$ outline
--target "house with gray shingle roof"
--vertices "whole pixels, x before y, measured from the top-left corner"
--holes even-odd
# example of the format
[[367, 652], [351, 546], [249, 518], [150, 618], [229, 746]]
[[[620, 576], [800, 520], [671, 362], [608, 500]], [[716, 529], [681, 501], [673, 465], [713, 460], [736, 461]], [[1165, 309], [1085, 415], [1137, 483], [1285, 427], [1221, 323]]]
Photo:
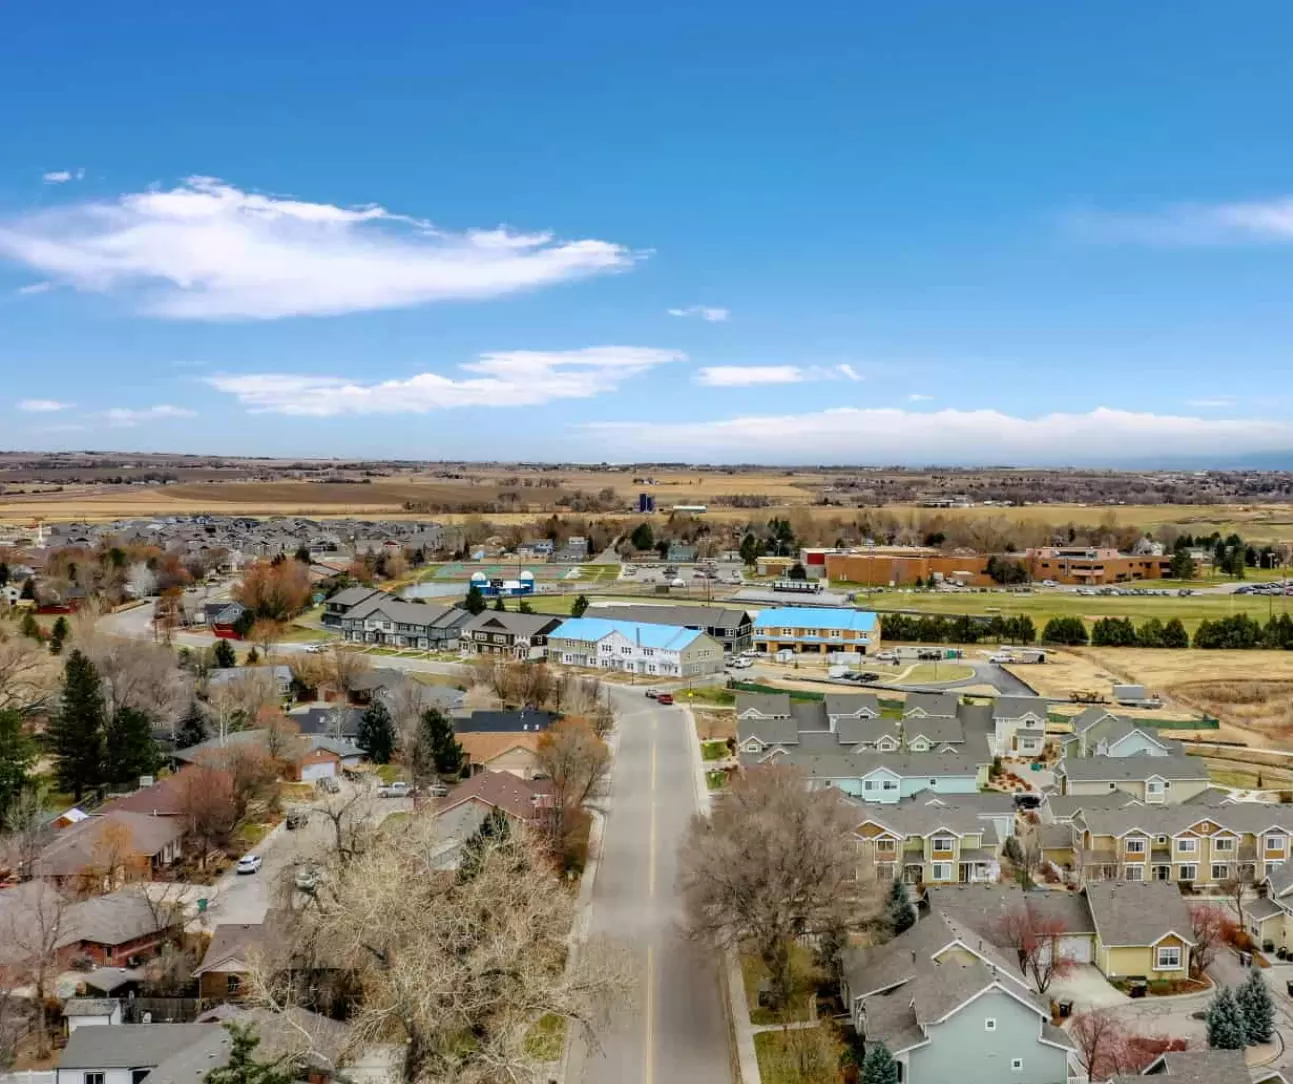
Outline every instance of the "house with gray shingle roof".
[[925, 693], [918, 692], [908, 694], [903, 709], [903, 717], [933, 717], [954, 718], [958, 715], [959, 697], [953, 693]]
[[903, 1084], [1000, 1084], [1004, 1080], [1043, 1084], [1068, 1080], [1072, 1043], [1063, 1032], [1050, 1024], [1049, 1006], [1024, 983], [1015, 964], [983, 939], [941, 915], [932, 914], [883, 946], [846, 949], [842, 961], [841, 995], [858, 1035], [869, 1043], [883, 1042], [901, 1066]]
[[741, 746], [740, 759], [742, 767], [748, 770], [766, 763], [790, 765], [802, 771], [810, 789], [835, 788], [847, 795], [870, 802], [892, 803], [927, 792], [942, 795], [975, 795], [987, 781], [988, 759], [952, 753], [883, 753], [864, 751], [851, 752], [847, 746], [839, 746], [837, 751], [823, 751], [798, 744], [774, 748], [765, 754], [750, 754]]
[[1287, 1078], [1277, 1070], [1269, 1067], [1248, 1069], [1242, 1050], [1188, 1050], [1164, 1053], [1148, 1065], [1140, 1075], [1122, 1075], [1112, 1078], [1107, 1084], [1146, 1084], [1144, 1076], [1163, 1077], [1171, 1084], [1287, 1084]]
[[1048, 709], [1046, 701], [1038, 697], [1018, 696], [999, 696], [992, 705], [993, 736], [992, 750], [995, 755], [1029, 757], [1039, 755], [1044, 748]]
[[1109, 795], [1119, 790], [1139, 801], [1149, 804], [1180, 804], [1209, 790], [1210, 779], [1206, 763], [1200, 758], [1176, 753], [1162, 756], [1139, 755], [1124, 757], [1095, 756], [1082, 758], [1066, 758], [1054, 769], [1062, 794], [1088, 796]]
[[1144, 977], [1150, 980], [1174, 980], [1189, 977], [1192, 925], [1187, 905], [1176, 885], [1161, 881], [1140, 882], [1104, 882], [1088, 884], [1084, 891], [1095, 927], [1095, 965], [1109, 978]]
[[883, 882], [898, 879], [915, 886], [995, 881], [1000, 871], [998, 859], [1003, 838], [999, 821], [972, 806], [960, 807], [956, 795], [928, 801], [924, 796], [889, 805], [872, 805], [855, 801], [857, 823], [853, 830], [859, 862], [859, 876], [870, 875]]

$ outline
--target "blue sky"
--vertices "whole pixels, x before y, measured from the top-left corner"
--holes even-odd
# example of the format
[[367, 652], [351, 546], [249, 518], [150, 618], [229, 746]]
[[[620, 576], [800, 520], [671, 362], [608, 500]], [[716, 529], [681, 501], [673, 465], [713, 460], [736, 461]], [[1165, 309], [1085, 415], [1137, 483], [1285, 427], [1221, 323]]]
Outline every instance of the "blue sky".
[[139, 5], [128, 18], [98, 3], [11, 6], [0, 19], [0, 445], [24, 449], [91, 448], [300, 455], [777, 462], [1123, 462], [1281, 453], [1293, 449], [1290, 276], [1293, 259], [1293, 143], [1288, 138], [1293, 8], [1281, 3], [868, 3], [580, 3], [345, 6], [325, 1], [307, 4]]

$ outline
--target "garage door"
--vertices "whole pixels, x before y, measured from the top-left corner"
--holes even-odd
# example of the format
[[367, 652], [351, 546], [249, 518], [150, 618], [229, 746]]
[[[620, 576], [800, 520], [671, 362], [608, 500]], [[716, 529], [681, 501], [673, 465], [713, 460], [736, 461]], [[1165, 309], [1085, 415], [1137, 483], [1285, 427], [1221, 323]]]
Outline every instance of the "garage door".
[[304, 765], [301, 773], [303, 782], [312, 782], [323, 778], [334, 777], [336, 773], [336, 761], [323, 761], [317, 763]]
[[1093, 957], [1092, 937], [1087, 936], [1072, 936], [1060, 938], [1060, 951], [1062, 955], [1078, 963], [1091, 964]]

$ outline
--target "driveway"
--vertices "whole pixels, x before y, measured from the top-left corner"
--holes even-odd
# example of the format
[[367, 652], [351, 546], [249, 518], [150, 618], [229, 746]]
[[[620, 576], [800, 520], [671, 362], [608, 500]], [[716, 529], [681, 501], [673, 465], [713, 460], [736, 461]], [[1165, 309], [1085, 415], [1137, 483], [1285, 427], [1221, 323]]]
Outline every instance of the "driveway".
[[1109, 984], [1102, 973], [1093, 965], [1084, 964], [1076, 966], [1071, 973], [1054, 978], [1044, 997], [1051, 1000], [1072, 1002], [1074, 1014], [1095, 1010], [1120, 1006], [1130, 1002], [1129, 998]]

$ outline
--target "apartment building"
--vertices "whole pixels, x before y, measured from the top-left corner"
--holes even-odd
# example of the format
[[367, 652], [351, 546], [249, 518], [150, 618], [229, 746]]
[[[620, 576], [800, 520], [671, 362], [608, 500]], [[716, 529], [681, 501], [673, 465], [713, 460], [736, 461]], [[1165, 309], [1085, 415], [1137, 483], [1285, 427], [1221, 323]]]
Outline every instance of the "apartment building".
[[486, 610], [467, 621], [462, 630], [463, 641], [470, 652], [483, 655], [498, 655], [523, 660], [546, 658], [548, 637], [561, 623], [561, 619], [550, 615]]
[[1073, 817], [1071, 853], [1059, 856], [1072, 879], [1080, 883], [1107, 881], [1169, 881], [1210, 888], [1234, 878], [1255, 883], [1273, 874], [1290, 855], [1290, 840], [1293, 836], [1293, 806], [1233, 802], [1218, 807], [1177, 806], [1082, 810]]
[[393, 647], [453, 651], [458, 649], [462, 627], [471, 616], [468, 611], [454, 607], [412, 603], [399, 600], [380, 592], [378, 597], [373, 597], [355, 606], [341, 616], [340, 625], [343, 637], [350, 642], [388, 645]]
[[753, 641], [755, 650], [768, 653], [786, 650], [796, 653], [823, 654], [838, 652], [865, 654], [876, 649], [880, 641], [880, 624], [876, 613], [845, 608], [835, 609], [820, 607], [775, 607], [760, 611], [753, 623]]
[[548, 635], [548, 657], [569, 665], [600, 669], [612, 669], [665, 677], [688, 677], [720, 672], [723, 667], [723, 652], [721, 644], [698, 630], [674, 626], [610, 620], [585, 616], [564, 621]]
[[1162, 756], [1097, 756], [1063, 759], [1054, 770], [1062, 795], [1097, 797], [1120, 791], [1141, 802], [1151, 805], [1178, 805], [1197, 798], [1210, 789], [1210, 778], [1203, 759], [1177, 753]]
[[750, 649], [752, 644], [753, 616], [750, 611], [729, 606], [708, 606], [640, 604], [627, 604], [594, 605], [585, 616], [644, 623], [669, 625], [701, 631], [721, 643], [726, 652], [737, 653]]
[[891, 806], [867, 807], [854, 832], [858, 861], [858, 876], [890, 881], [900, 878], [911, 886], [994, 883], [1000, 873], [1001, 817], [1008, 816], [1013, 821], [1013, 805], [1008, 795], [1000, 798], [997, 820], [985, 814], [980, 806], [959, 806], [957, 797], [934, 801], [908, 800]]
[[994, 755], [1028, 757], [1040, 755], [1045, 745], [1045, 735], [1048, 712], [1046, 701], [1038, 697], [1015, 696], [1001, 696], [996, 699], [992, 706], [993, 733], [992, 738], [992, 750]]

